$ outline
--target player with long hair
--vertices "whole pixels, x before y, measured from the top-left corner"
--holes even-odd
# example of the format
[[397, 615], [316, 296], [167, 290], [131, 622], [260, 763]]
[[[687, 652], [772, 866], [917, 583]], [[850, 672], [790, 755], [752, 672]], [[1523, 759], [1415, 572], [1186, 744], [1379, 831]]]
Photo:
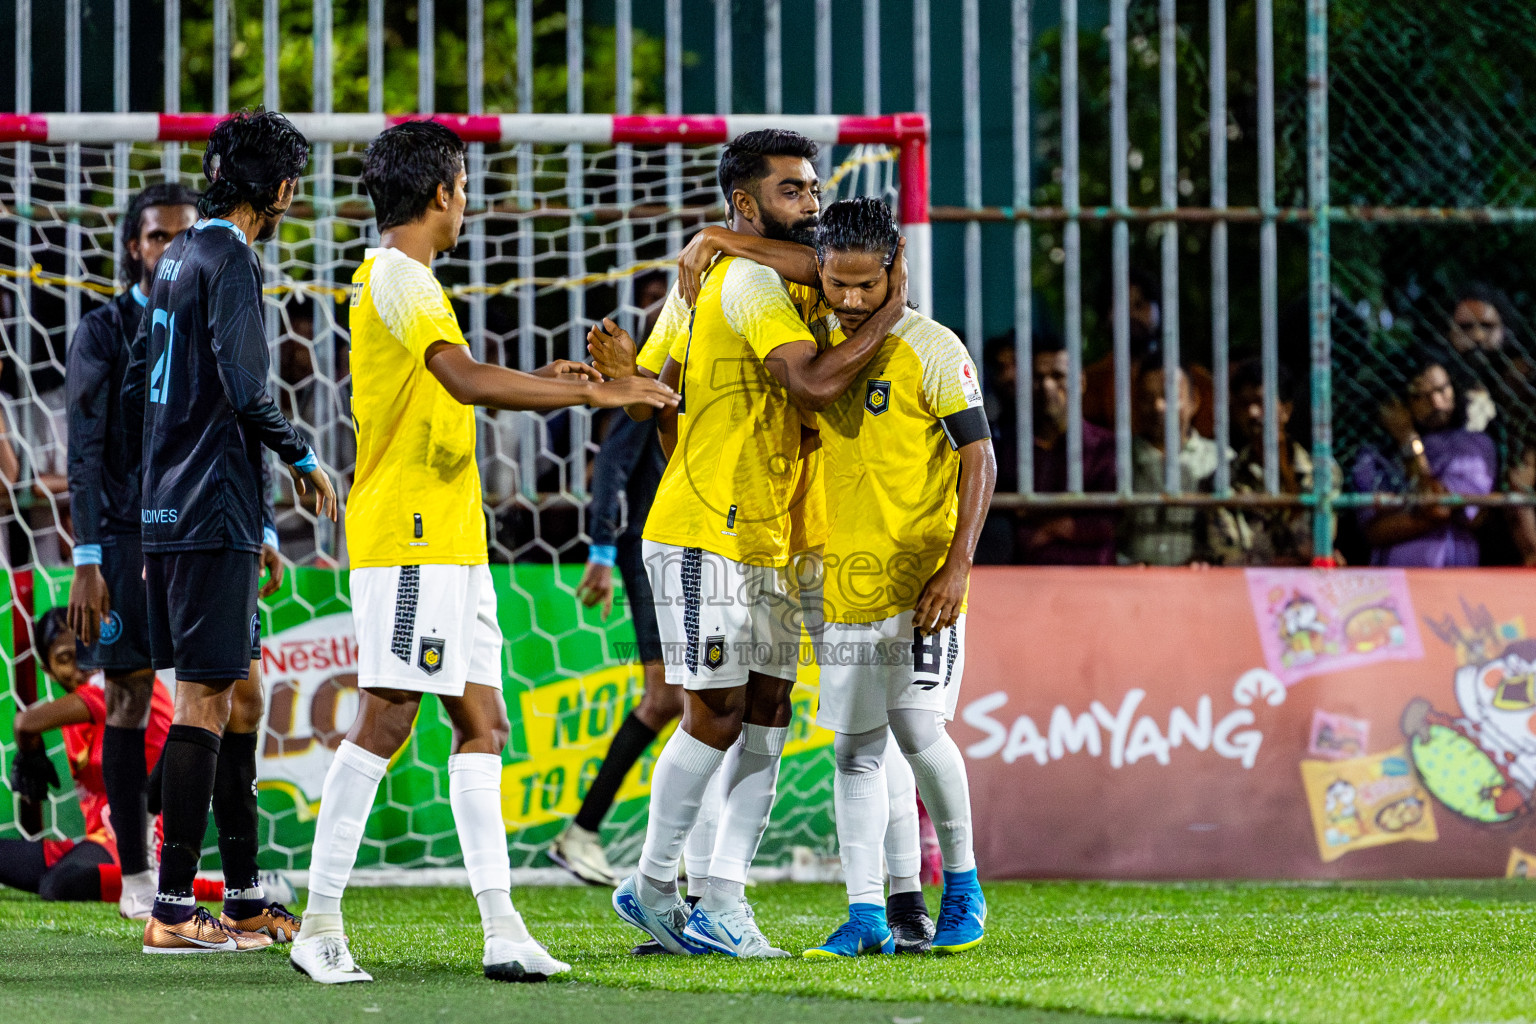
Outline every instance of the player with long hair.
[[372, 981], [350, 956], [340, 905], [378, 787], [390, 759], [410, 736], [423, 694], [437, 694], [453, 725], [453, 750], [448, 759], [449, 797], [466, 868], [482, 921], [484, 976], [499, 981], [535, 981], [570, 970], [531, 936], [510, 899], [510, 867], [501, 804], [502, 752], [510, 730], [502, 690], [504, 645], [490, 569], [476, 443], [474, 407], [539, 411], [583, 405], [617, 407], [641, 401], [659, 409], [676, 403], [671, 390], [650, 379], [604, 382], [589, 367], [561, 359], [533, 374], [479, 362], [472, 356], [447, 295], [430, 267], [435, 257], [458, 243], [466, 204], [465, 145], [451, 129], [432, 122], [408, 122], [382, 132], [364, 155], [363, 179], [374, 205], [381, 241], [354, 274], [351, 312], [353, 417], [357, 438], [357, 469], [346, 524], [359, 661], [359, 713], [326, 774], [311, 861], [309, 904], [290, 959], [297, 970], [321, 984]]

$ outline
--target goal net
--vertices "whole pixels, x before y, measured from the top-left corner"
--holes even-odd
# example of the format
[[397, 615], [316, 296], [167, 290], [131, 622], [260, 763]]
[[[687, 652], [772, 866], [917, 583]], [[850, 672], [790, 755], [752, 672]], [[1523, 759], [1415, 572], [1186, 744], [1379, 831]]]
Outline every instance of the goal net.
[[[725, 218], [714, 171], [724, 142], [762, 126], [792, 128], [820, 142], [828, 198], [879, 194], [897, 209], [907, 235], [913, 299], [928, 306], [926, 119], [919, 115], [860, 117], [437, 116], [470, 142], [469, 208], [460, 246], [435, 264], [478, 359], [528, 370], [558, 357], [583, 359], [587, 328], [611, 315], [640, 337], [647, 305], [660, 298], [675, 276], [675, 255], [697, 227]], [[49, 115], [0, 115], [0, 407], [8, 447], [1, 445], [0, 545], [8, 584], [0, 594], [0, 657], [8, 683], [0, 697], [0, 754], [9, 770], [16, 710], [63, 693], [42, 675], [33, 642], [33, 617], [68, 600], [70, 527], [66, 472], [65, 355], [79, 318], [120, 291], [117, 227], [132, 195], [149, 184], [174, 178], [200, 187], [202, 143], [219, 118], [211, 115]], [[543, 415], [480, 410], [478, 450], [503, 631], [505, 695], [513, 731], [504, 760], [503, 809], [514, 866], [544, 866], [543, 849], [578, 807], [618, 726], [643, 689], [622, 586], [611, 618], [581, 607], [574, 593], [587, 556], [588, 479], [608, 421], [584, 409]], [[264, 867], [306, 868], [324, 772], [356, 711], [356, 648], [349, 608], [344, 533], [297, 505], [281, 473], [277, 525], [289, 570], [280, 592], [262, 603], [263, 671], [267, 705], [258, 755]], [[286, 415], [312, 440], [344, 499], [355, 459], [349, 412], [347, 293], [351, 274], [377, 236], [359, 173], [366, 143], [396, 117], [344, 114], [293, 116], [315, 146], [298, 198], [276, 238], [263, 246], [273, 389]], [[363, 844], [359, 866], [444, 867], [461, 863], [446, 792], [450, 729], [437, 701], [427, 698], [413, 739], [391, 765]], [[830, 735], [814, 728], [816, 673], [803, 669], [778, 803], [759, 864], [784, 864], [796, 847], [832, 850]], [[616, 865], [636, 861], [657, 743], [629, 776], [603, 834]], [[41, 809], [8, 796], [0, 812], [0, 833], [78, 838], [83, 830], [74, 795], [55, 792]], [[48, 737], [62, 779], [68, 778], [58, 733]]]

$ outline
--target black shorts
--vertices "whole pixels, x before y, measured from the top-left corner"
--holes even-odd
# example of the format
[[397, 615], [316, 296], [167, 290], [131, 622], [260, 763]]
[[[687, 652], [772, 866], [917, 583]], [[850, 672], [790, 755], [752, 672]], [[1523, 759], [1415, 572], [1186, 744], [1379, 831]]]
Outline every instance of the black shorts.
[[174, 668], [178, 680], [204, 682], [245, 679], [251, 662], [261, 656], [257, 601], [259, 554], [225, 549], [144, 555], [150, 644], [155, 669]]
[[638, 659], [642, 662], [662, 661], [664, 654], [655, 612], [653, 594], [643, 559], [641, 538], [626, 536], [618, 538], [616, 562], [619, 568], [636, 635]]
[[108, 591], [110, 611], [100, 625], [98, 640], [93, 645], [77, 644], [77, 654], [80, 667], [90, 670], [100, 670], [113, 677], [150, 669], [151, 657], [140, 536], [131, 534], [108, 535], [101, 538], [101, 570]]

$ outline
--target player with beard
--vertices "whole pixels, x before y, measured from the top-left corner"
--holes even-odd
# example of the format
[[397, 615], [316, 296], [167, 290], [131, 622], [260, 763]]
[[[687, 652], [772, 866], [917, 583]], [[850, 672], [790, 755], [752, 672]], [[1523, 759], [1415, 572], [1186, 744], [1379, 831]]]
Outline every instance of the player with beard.
[[161, 253], [197, 219], [197, 194], [177, 183], [151, 185], [132, 198], [122, 222], [121, 276], [130, 289], [82, 318], [67, 354], [69, 478], [75, 536], [68, 614], [69, 629], [80, 639], [79, 667], [105, 672], [105, 719], [101, 729], [101, 781], [118, 836], [116, 847], [123, 877], [118, 909], [125, 918], [146, 919], [153, 903], [155, 880], [146, 843], [146, 741], [154, 684], [146, 617], [139, 519], [139, 451], [127, 443], [120, 392], [131, 341], [137, 332]]
[[261, 444], [274, 449], [289, 467], [300, 495], [313, 484], [320, 514], [336, 519], [336, 496], [312, 449], [280, 413], [267, 388], [269, 358], [263, 312], [261, 265], [253, 246], [272, 237], [293, 199], [310, 150], [307, 141], [280, 113], [239, 113], [221, 122], [210, 136], [202, 166], [210, 187], [198, 203], [204, 218], [171, 243], [161, 258], [123, 383], [123, 406], [130, 444], [141, 443], [140, 516], [149, 638], [154, 668], [175, 668], [178, 681], [174, 717], [163, 752], [163, 830], [159, 886], [142, 944], [145, 953], [237, 952], [270, 945], [274, 935], [289, 937], [298, 921], [283, 906], [268, 901], [257, 877], [253, 842], [230, 849], [250, 862], [226, 867], [226, 901], [221, 921], [195, 905], [193, 885], [211, 802], [220, 835], [253, 836], [255, 743], [241, 747], [239, 768], [219, 786], [221, 736], [230, 718], [232, 693], [259, 653], [258, 581], [263, 537]]
[[[817, 413], [843, 393], [905, 310], [904, 265], [892, 275], [890, 302], [842, 347], [822, 348], [776, 272], [753, 261], [725, 259], [705, 279], [686, 333], [677, 334], [660, 376], [680, 381], [678, 440], [645, 528], [646, 561], [664, 641], [685, 652], [684, 665], [669, 668], [686, 692], [683, 721], [656, 761], [646, 839], [639, 870], [614, 892], [616, 913], [675, 953], [720, 952], [741, 957], [785, 956], [762, 936], [744, 895], [745, 878], [772, 809], [779, 763], [792, 711], [789, 699], [798, 659], [799, 609], [788, 582], [792, 503], [803, 490], [804, 442]], [[768, 130], [741, 136], [723, 154], [717, 177], [734, 219], [766, 237], [804, 240], [820, 209], [815, 144], [793, 132]], [[731, 753], [709, 887], [690, 915], [677, 887], [678, 861], [709, 785], [727, 757]], [[633, 342], [608, 323], [589, 337], [615, 375], [633, 374]]]
[[[965, 599], [972, 556], [994, 487], [996, 466], [974, 366], [956, 335], [919, 312], [905, 310], [854, 384], [821, 415], [826, 492], [837, 499], [826, 544], [825, 611], [824, 658], [818, 724], [836, 732], [835, 808], [850, 905], [850, 920], [806, 956], [840, 957], [892, 951], [894, 945], [882, 900], [881, 841], [887, 831], [886, 760], [891, 734], [908, 762], [939, 832], [945, 871], [943, 900], [932, 948], [939, 953], [957, 953], [983, 942], [987, 906], [976, 877], [967, 776], [962, 757], [943, 725], [954, 713], [964, 662]], [[900, 233], [888, 206], [875, 198], [837, 202], [824, 213], [814, 249], [715, 231], [700, 247], [766, 262], [790, 279], [817, 282], [832, 311], [823, 322], [834, 351], [861, 335], [888, 305], [886, 269], [897, 257]], [[856, 555], [886, 568], [883, 585], [846, 577], [835, 567], [852, 564]]]

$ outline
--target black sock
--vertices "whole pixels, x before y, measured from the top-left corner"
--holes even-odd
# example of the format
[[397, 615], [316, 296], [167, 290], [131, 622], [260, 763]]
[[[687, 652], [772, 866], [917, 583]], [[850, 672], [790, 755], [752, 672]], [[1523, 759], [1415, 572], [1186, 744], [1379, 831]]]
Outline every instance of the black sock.
[[914, 892], [894, 893], [887, 897], [886, 904], [888, 918], [904, 913], [916, 913], [927, 914], [924, 897], [921, 891]]
[[162, 846], [158, 894], [153, 914], [163, 922], [174, 924], [187, 920], [194, 913], [193, 883], [200, 858], [202, 842], [207, 827], [220, 746], [219, 736], [207, 730], [187, 725], [171, 725], [162, 755], [164, 784], [162, 797], [164, 841]]
[[162, 746], [161, 753], [149, 775], [146, 790], [146, 812], [151, 819], [161, 814], [162, 808], [164, 759], [164, 750]]
[[213, 815], [216, 827], [225, 885], [224, 913], [238, 920], [258, 914], [266, 905], [266, 900], [241, 898], [235, 895], [257, 885], [258, 807], [255, 787], [257, 732], [237, 733], [226, 731], [223, 736], [218, 758], [213, 794]]
[[574, 820], [577, 826], [595, 832], [599, 830], [628, 772], [656, 737], [657, 733], [642, 722], [632, 711], [620, 726], [597, 774]]
[[129, 728], [107, 725], [103, 733], [102, 758], [102, 776], [110, 808], [120, 865], [125, 875], [137, 874], [147, 869], [146, 832], [147, 815], [146, 806], [147, 775], [145, 765], [145, 729]]

